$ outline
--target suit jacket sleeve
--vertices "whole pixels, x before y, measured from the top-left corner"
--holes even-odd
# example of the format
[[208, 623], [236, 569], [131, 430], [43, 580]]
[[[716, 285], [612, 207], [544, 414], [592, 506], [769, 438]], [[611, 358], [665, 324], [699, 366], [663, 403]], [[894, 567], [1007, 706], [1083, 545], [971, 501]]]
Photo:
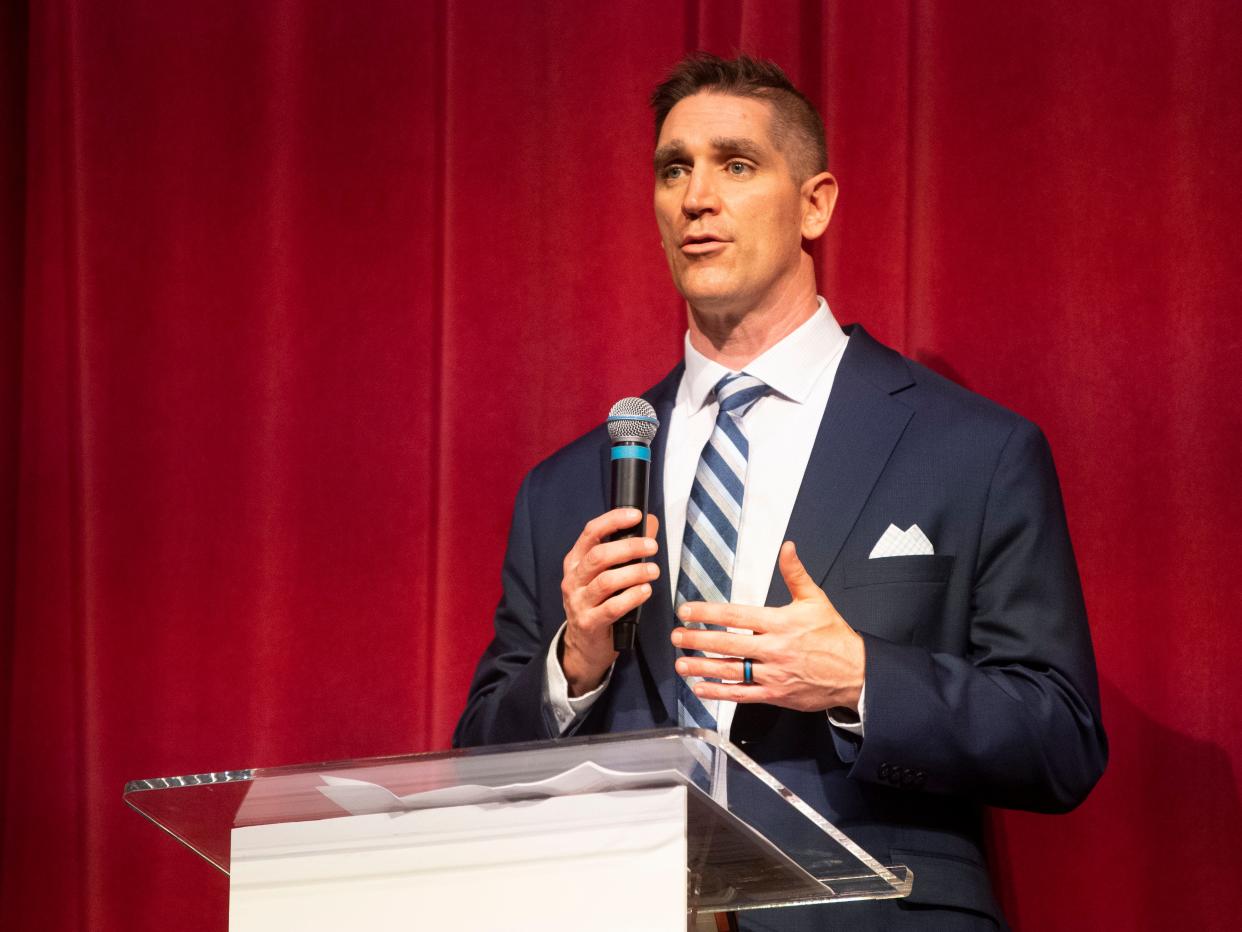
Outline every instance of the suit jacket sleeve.
[[1024, 420], [1011, 431], [999, 456], [987, 494], [971, 594], [970, 646], [967, 656], [936, 652], [919, 645], [893, 642], [866, 633], [866, 726], [863, 740], [837, 732], [834, 741], [853, 778], [969, 797], [992, 805], [1052, 812], [1068, 810], [1083, 800], [1103, 771], [1108, 751], [1101, 723], [1095, 668], [1080, 586], [1050, 450], [1040, 430]]

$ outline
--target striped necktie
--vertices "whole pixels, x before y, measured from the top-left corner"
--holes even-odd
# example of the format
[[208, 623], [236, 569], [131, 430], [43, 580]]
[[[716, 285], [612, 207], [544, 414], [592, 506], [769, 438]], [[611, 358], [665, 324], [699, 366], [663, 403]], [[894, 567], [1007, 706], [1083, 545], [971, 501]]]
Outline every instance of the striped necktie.
[[[715, 385], [714, 392], [719, 408], [714, 428], [700, 458], [688, 502], [675, 607], [687, 601], [729, 602], [731, 595], [733, 570], [742, 510], [749, 445], [741, 425], [743, 416], [768, 390], [768, 386], [752, 375], [730, 373]], [[699, 699], [691, 690], [697, 678], [679, 678], [679, 723], [684, 727], [717, 728], [716, 701]], [[705, 627], [691, 622], [687, 627]], [[721, 630], [719, 626], [709, 625], [710, 629]], [[685, 653], [700, 655], [696, 650]]]

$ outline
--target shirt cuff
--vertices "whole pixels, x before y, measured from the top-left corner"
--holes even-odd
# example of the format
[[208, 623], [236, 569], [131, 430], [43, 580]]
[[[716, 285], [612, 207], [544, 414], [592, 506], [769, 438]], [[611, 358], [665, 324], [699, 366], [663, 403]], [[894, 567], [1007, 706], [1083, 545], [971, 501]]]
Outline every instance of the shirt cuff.
[[842, 707], [835, 707], [827, 712], [829, 723], [837, 728], [860, 737], [864, 737], [865, 711], [865, 681], [860, 690], [857, 713]]
[[543, 695], [544, 705], [551, 713], [559, 734], [563, 735], [586, 714], [609, 684], [612, 670], [608, 671], [600, 685], [593, 690], [578, 697], [570, 697], [568, 684], [559, 660], [560, 646], [566, 625], [564, 622], [553, 639], [546, 656]]

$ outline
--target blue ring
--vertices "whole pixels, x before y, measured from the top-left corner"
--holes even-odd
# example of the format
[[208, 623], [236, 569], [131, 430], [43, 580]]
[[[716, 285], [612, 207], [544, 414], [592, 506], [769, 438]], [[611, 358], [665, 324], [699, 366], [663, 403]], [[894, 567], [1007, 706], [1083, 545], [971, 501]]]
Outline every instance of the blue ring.
[[751, 659], [743, 659], [743, 683], [747, 685], [754, 685], [753, 672], [753, 663]]

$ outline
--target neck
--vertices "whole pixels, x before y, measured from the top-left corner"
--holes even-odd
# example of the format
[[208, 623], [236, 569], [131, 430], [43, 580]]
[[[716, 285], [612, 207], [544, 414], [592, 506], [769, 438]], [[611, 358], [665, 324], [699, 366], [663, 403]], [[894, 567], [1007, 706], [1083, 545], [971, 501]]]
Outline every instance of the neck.
[[769, 299], [757, 305], [742, 309], [707, 309], [687, 304], [690, 343], [695, 349], [706, 357], [734, 371], [739, 371], [804, 323], [815, 313], [818, 305], [813, 269], [807, 268], [808, 274], [800, 275]]

